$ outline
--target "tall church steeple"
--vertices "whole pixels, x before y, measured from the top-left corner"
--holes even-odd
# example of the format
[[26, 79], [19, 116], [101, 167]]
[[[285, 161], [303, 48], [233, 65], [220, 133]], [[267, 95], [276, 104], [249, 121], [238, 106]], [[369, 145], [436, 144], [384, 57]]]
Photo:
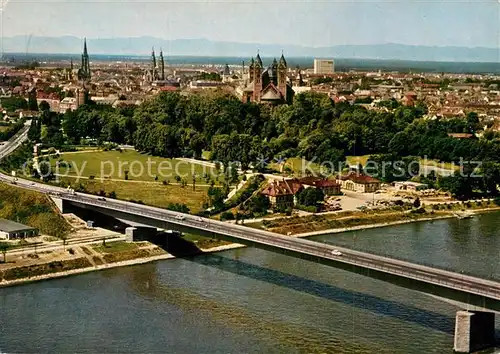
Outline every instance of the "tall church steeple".
[[84, 44], [83, 53], [81, 57], [81, 67], [79, 70], [78, 74], [79, 80], [86, 81], [90, 81], [91, 77], [90, 64], [87, 48], [86, 38], [84, 38]]
[[278, 66], [278, 75], [277, 73], [278, 81], [278, 88], [281, 93], [282, 94], [285, 101], [289, 100], [288, 99], [287, 94], [287, 63], [283, 54], [284, 53], [282, 53]]
[[160, 78], [161, 80], [165, 80], [165, 66], [163, 54], [162, 49], [160, 49]]
[[157, 78], [156, 63], [156, 59], [155, 54], [154, 47], [152, 48], [151, 61], [151, 75], [152, 81], [156, 80]]

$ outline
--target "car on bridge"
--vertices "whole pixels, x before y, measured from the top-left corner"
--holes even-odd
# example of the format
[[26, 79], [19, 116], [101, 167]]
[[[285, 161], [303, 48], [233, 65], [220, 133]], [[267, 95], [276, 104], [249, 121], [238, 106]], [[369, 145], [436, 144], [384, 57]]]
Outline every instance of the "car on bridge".
[[342, 254], [339, 250], [335, 249], [331, 251], [331, 254], [335, 256], [342, 256]]
[[98, 199], [97, 197], [97, 200], [101, 201], [105, 201], [107, 200], [103, 197], [99, 197]]
[[185, 218], [185, 217], [181, 215], [177, 215], [176, 218], [176, 219], [180, 220], [184, 220]]

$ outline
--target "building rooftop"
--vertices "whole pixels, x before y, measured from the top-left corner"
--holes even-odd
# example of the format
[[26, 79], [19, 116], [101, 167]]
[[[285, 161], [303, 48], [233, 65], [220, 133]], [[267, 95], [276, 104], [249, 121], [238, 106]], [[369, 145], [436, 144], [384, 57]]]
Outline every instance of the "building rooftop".
[[34, 228], [29, 226], [24, 225], [19, 223], [4, 219], [0, 219], [0, 231], [7, 232], [17, 232], [29, 230], [34, 230]]

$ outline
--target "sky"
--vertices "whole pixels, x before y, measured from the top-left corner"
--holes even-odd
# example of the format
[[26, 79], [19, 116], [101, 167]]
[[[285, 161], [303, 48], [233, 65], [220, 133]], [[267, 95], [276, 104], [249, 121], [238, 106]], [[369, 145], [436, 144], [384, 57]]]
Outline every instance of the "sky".
[[255, 0], [197, 0], [29, 0], [0, 0], [2, 4], [1, 25], [4, 36], [24, 35], [45, 36], [58, 36], [71, 35], [92, 38], [153, 36], [166, 39], [205, 38], [210, 40], [273, 44], [293, 44], [317, 47], [350, 44], [370, 44], [397, 43], [415, 45], [479, 47], [500, 48], [500, 0], [425, 0], [342, 0], [277, 0], [273, 1]]

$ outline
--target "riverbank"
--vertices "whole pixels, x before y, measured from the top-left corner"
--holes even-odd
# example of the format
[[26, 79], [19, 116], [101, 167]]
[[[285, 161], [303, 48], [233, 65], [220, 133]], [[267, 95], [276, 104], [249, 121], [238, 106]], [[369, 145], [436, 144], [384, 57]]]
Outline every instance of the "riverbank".
[[[79, 248], [75, 246], [76, 257], [64, 259], [48, 263], [34, 264], [28, 267], [15, 267], [5, 270], [0, 270], [0, 287], [5, 287], [81, 274], [115, 268], [142, 264], [176, 258], [159, 247], [148, 242], [141, 242], [128, 244], [124, 242], [109, 243], [111, 246], [86, 245]], [[429, 213], [415, 218], [368, 224], [355, 225], [347, 227], [333, 228], [289, 235], [292, 237], [305, 238], [316, 236], [333, 234], [359, 230], [379, 228], [410, 223], [447, 219], [456, 217], [453, 212], [442, 213]], [[230, 244], [217, 245], [207, 248], [199, 248], [203, 253], [213, 253], [246, 247], [245, 245], [234, 243]], [[492, 207], [469, 210], [474, 214], [499, 211], [500, 207]], [[12, 273], [6, 277], [7, 272], [16, 272], [20, 277], [13, 279], [5, 279], [12, 277]], [[44, 270], [47, 273], [36, 275], [31, 275]], [[58, 268], [63, 270], [57, 272]], [[402, 213], [400, 216], [404, 218]]]
[[252, 227], [264, 229], [268, 231], [291, 236], [305, 237], [329, 234], [369, 228], [375, 228], [408, 223], [441, 219], [452, 218], [462, 215], [481, 213], [500, 210], [499, 206], [493, 204], [485, 206], [476, 206], [465, 208], [458, 205], [448, 205], [445, 210], [425, 210], [422, 208], [418, 210], [391, 210], [379, 211], [373, 210], [362, 212], [345, 212], [345, 214], [333, 215], [318, 214], [305, 217], [296, 217], [266, 221], [261, 224], [254, 224]]
[[[60, 278], [97, 271], [115, 268], [144, 264], [152, 262], [170, 259], [174, 259], [177, 257], [165, 252], [161, 254], [120, 261], [114, 261], [110, 259], [111, 263], [102, 263], [96, 262], [93, 266], [88, 266], [89, 262], [83, 262], [84, 257], [71, 260], [56, 261], [61, 268], [81, 264], [82, 267], [60, 271], [50, 272], [55, 262], [41, 264], [38, 266], [44, 266], [48, 273], [32, 276], [21, 277], [21, 278], [5, 280], [4, 278], [6, 270], [0, 272], [0, 288], [53, 279]], [[199, 249], [204, 253], [212, 253], [244, 247], [244, 245], [236, 244], [229, 244], [205, 249]], [[161, 250], [158, 246], [147, 247], [152, 250]], [[10, 271], [20, 270], [25, 267], [10, 268]], [[113, 254], [120, 258], [120, 253], [118, 252]]]
[[[339, 233], [368, 229], [381, 228], [385, 227], [418, 222], [432, 221], [436, 220], [445, 219], [455, 218], [456, 216], [452, 214], [438, 216], [430, 218], [423, 218], [412, 220], [403, 220], [388, 222], [372, 224], [364, 225], [360, 225], [342, 228], [337, 228], [324, 230], [309, 232], [293, 235], [295, 237], [305, 238], [306, 237], [320, 236]], [[481, 209], [471, 210], [471, 213], [476, 214], [491, 212], [500, 211], [500, 207], [492, 207], [490, 208], [485, 208]]]

